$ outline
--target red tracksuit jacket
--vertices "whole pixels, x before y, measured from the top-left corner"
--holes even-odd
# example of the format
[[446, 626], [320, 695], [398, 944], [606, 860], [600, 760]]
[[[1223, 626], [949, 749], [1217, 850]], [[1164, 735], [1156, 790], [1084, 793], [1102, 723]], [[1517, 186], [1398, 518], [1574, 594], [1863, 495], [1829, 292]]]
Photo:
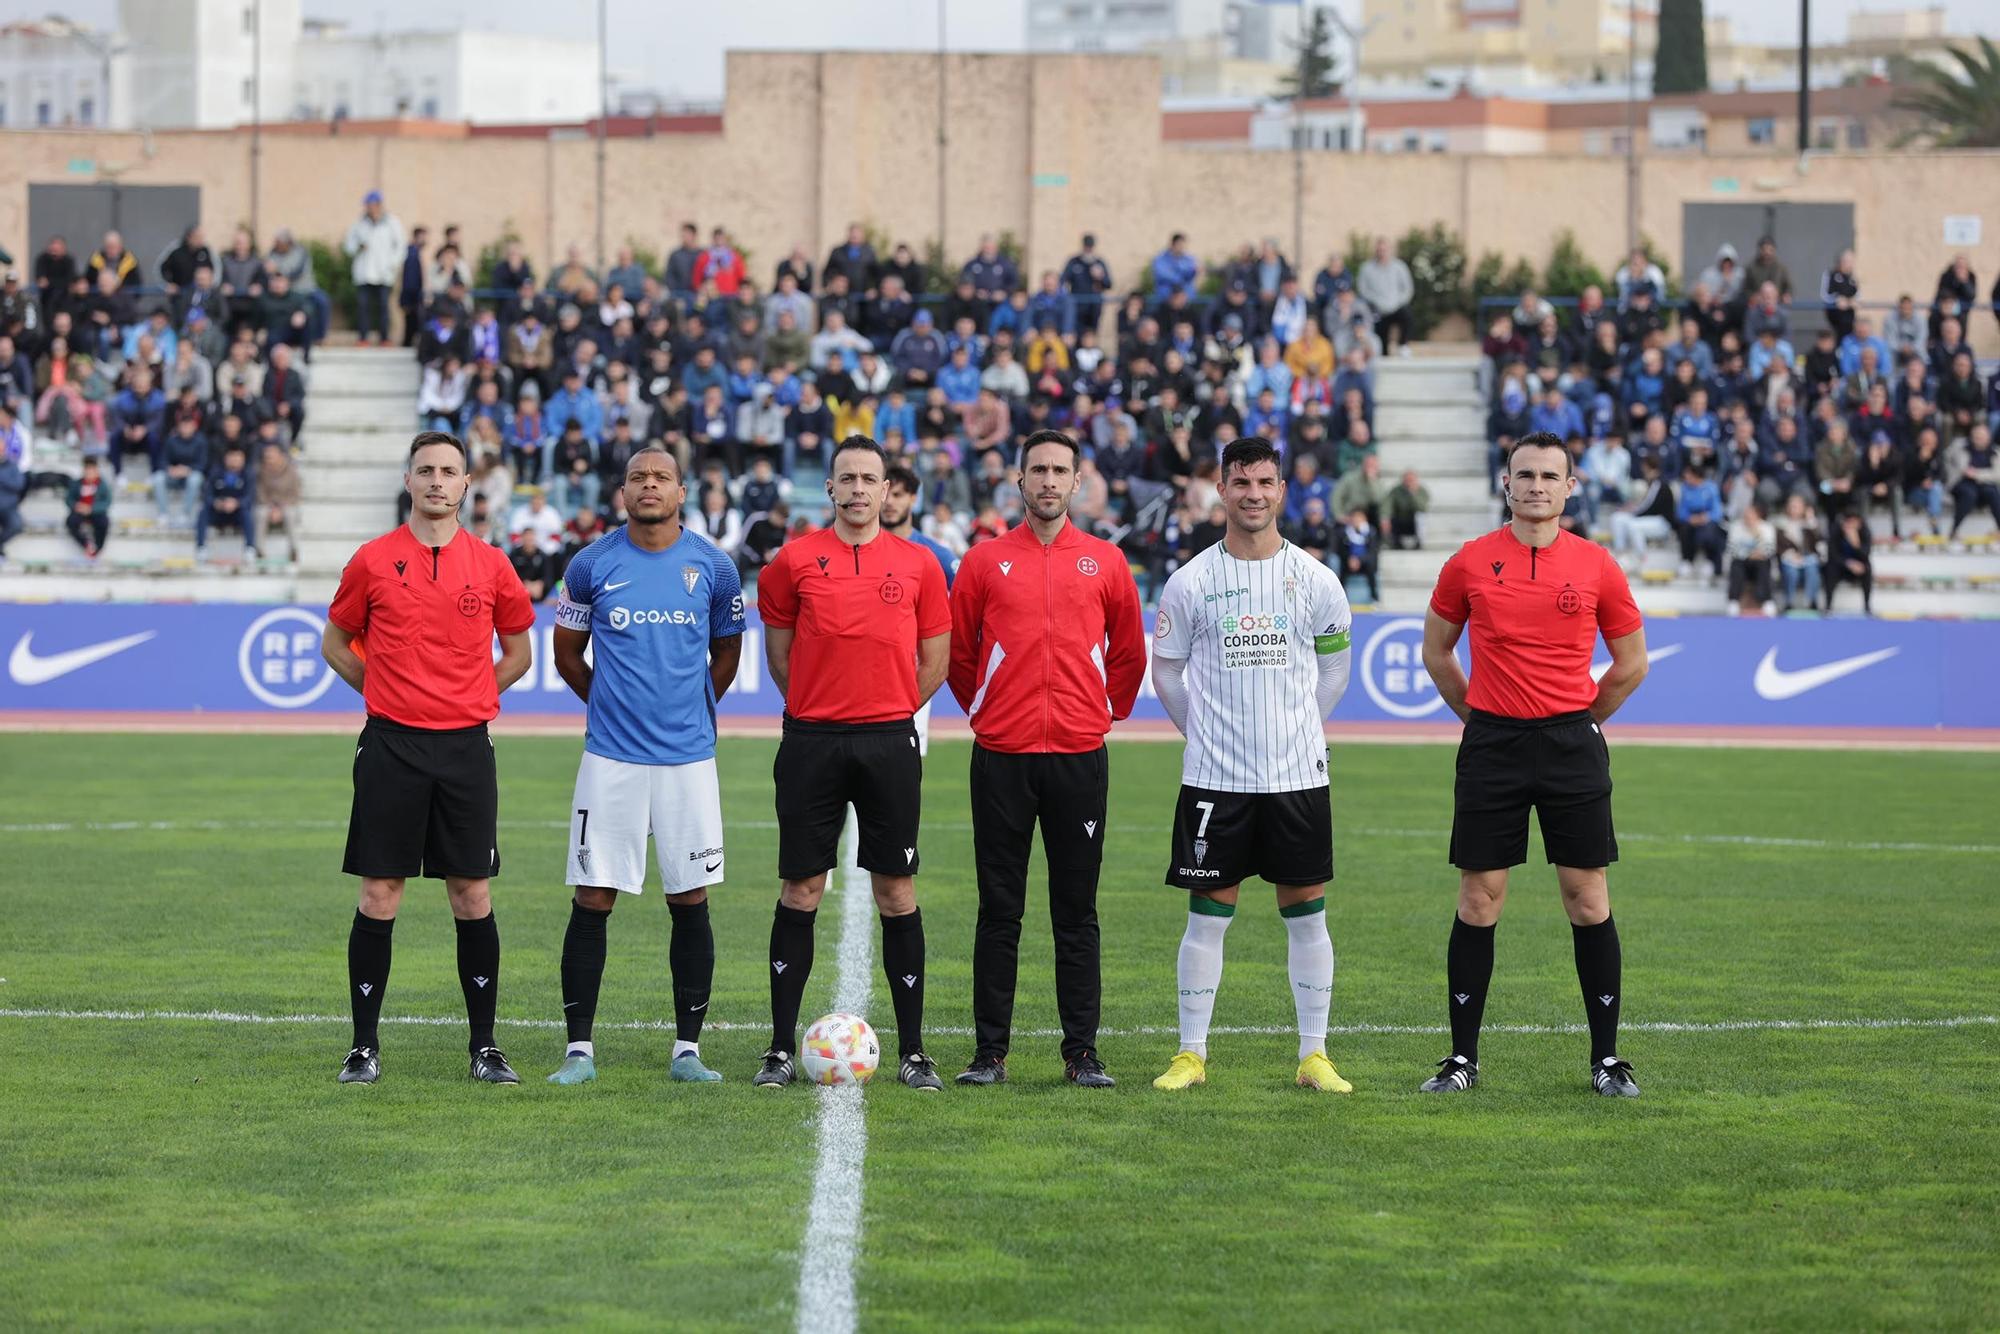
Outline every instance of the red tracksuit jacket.
[[953, 628], [948, 685], [967, 714], [979, 745], [1003, 753], [1083, 753], [1099, 748], [1112, 722], [1130, 715], [1147, 663], [1141, 603], [1125, 557], [1116, 546], [1066, 524], [1053, 543], [1044, 546], [1025, 521], [1003, 537], [974, 545], [963, 560], [952, 590]]

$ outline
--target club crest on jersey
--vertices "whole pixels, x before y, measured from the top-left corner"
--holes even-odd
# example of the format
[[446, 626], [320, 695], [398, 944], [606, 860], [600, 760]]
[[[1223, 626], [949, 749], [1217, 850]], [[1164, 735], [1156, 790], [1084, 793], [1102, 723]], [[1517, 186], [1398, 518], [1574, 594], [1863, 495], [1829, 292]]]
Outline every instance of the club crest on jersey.
[[1196, 866], [1202, 866], [1209, 845], [1207, 840], [1202, 838], [1196, 838], [1192, 844]]
[[1582, 597], [1572, 586], [1565, 586], [1558, 595], [1556, 603], [1559, 612], [1566, 615], [1576, 615], [1582, 608]]
[[892, 605], [899, 604], [904, 598], [905, 594], [902, 584], [891, 579], [884, 581], [880, 589], [881, 600], [886, 604]]
[[697, 567], [690, 565], [682, 567], [681, 576], [686, 591], [690, 594], [694, 593], [700, 578], [700, 573]]
[[1098, 563], [1091, 557], [1085, 556], [1079, 558], [1077, 562], [1077, 568], [1079, 572], [1087, 576], [1094, 576], [1098, 571]]
[[460, 595], [457, 601], [458, 610], [464, 617], [476, 617], [481, 609], [481, 601], [477, 594], [469, 591]]

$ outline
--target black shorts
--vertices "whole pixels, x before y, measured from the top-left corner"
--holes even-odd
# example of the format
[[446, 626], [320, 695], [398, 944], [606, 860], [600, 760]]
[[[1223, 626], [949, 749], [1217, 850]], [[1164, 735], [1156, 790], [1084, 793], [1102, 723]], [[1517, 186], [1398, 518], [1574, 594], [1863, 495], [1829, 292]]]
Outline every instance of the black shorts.
[[858, 828], [858, 863], [863, 870], [886, 875], [914, 875], [920, 867], [918, 843], [923, 765], [912, 720], [859, 724], [808, 722], [786, 717], [773, 771], [779, 838], [779, 876], [786, 880], [805, 880], [833, 868], [839, 861], [838, 846], [848, 804], [854, 805]]
[[353, 767], [354, 793], [343, 870], [348, 874], [373, 878], [487, 878], [497, 875], [497, 777], [493, 745], [484, 725], [454, 730], [417, 729], [371, 715], [358, 738]]
[[1191, 890], [1231, 887], [1254, 874], [1280, 887], [1324, 884], [1332, 880], [1333, 864], [1329, 786], [1272, 793], [1217, 792], [1183, 785], [1177, 801], [1172, 838], [1172, 859], [1164, 882], [1169, 886]]
[[1538, 719], [1512, 719], [1474, 710], [1466, 723], [1457, 756], [1454, 813], [1449, 860], [1462, 871], [1507, 869], [1527, 860], [1529, 807], [1538, 815], [1550, 864], [1585, 869], [1601, 868], [1618, 860], [1611, 805], [1612, 784], [1608, 750], [1599, 726], [1586, 711]]

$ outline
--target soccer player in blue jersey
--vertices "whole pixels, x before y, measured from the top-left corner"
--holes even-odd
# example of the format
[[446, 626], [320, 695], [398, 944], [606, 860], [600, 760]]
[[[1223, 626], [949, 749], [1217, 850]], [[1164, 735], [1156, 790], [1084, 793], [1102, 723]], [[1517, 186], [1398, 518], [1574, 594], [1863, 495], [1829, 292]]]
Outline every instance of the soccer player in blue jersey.
[[569, 1086], [595, 1079], [592, 1029], [605, 958], [607, 922], [619, 893], [642, 893], [650, 830], [672, 919], [670, 956], [677, 1033], [670, 1070], [675, 1081], [720, 1081], [700, 1060], [698, 1038], [709, 999], [715, 957], [706, 890], [724, 878], [724, 838], [716, 763], [715, 705], [736, 675], [746, 619], [739, 577], [732, 559], [704, 536], [682, 526], [686, 487], [673, 454], [649, 447], [630, 456], [622, 489], [630, 522], [584, 548], [567, 566], [554, 634], [554, 659], [561, 676], [588, 707], [586, 739], [573, 802], [567, 870], [575, 895], [562, 955], [561, 980], [568, 1037], [565, 1059], [548, 1081]]
[[[951, 548], [923, 533], [916, 523], [921, 484], [915, 472], [904, 464], [889, 467], [886, 475], [887, 489], [880, 516], [881, 530], [908, 540], [929, 551], [942, 568], [948, 592], [954, 582], [961, 559]], [[932, 702], [927, 699], [913, 717], [921, 755], [927, 756]]]

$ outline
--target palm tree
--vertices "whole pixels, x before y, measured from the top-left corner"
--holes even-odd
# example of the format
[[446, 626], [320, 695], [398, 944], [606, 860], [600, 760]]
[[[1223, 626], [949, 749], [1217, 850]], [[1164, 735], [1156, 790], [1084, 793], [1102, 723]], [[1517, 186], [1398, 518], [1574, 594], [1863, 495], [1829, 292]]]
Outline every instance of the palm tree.
[[1896, 109], [1914, 114], [1921, 123], [1898, 139], [1899, 145], [1923, 141], [1936, 148], [2000, 148], [2000, 50], [1991, 39], [1980, 36], [1978, 52], [1954, 46], [1947, 50], [1963, 74], [1926, 63], [1910, 63], [1901, 70], [1909, 86], [1893, 103]]

